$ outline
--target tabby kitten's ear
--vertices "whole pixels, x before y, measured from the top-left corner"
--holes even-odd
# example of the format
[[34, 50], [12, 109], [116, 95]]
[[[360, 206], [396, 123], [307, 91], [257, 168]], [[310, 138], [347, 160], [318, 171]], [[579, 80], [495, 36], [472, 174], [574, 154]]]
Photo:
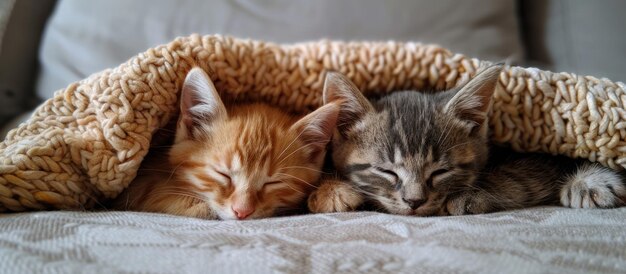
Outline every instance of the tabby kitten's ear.
[[202, 125], [210, 125], [213, 123], [227, 118], [227, 111], [213, 83], [207, 74], [201, 68], [193, 68], [187, 75], [182, 88], [180, 100], [180, 115], [177, 127], [175, 142], [177, 143], [184, 140], [190, 139], [194, 139], [194, 135], [197, 134], [197, 129]]
[[479, 72], [448, 101], [444, 108], [445, 112], [454, 115], [470, 124], [472, 128], [481, 127], [487, 119], [490, 104], [497, 85], [500, 73], [503, 67], [503, 64], [497, 64], [485, 68]]
[[365, 98], [357, 87], [346, 77], [340, 73], [334, 72], [328, 72], [326, 76], [323, 92], [323, 100], [325, 104], [332, 102], [337, 102], [340, 107], [337, 125], [339, 132], [343, 134], [346, 130], [350, 128], [366, 114], [375, 110], [369, 101]]
[[316, 110], [297, 121], [291, 128], [298, 136], [298, 137], [304, 144], [310, 148], [311, 154], [310, 152], [311, 159], [315, 159], [320, 153], [324, 152], [327, 145], [331, 138], [337, 123], [339, 112], [339, 106], [335, 103], [330, 103], [324, 105]]

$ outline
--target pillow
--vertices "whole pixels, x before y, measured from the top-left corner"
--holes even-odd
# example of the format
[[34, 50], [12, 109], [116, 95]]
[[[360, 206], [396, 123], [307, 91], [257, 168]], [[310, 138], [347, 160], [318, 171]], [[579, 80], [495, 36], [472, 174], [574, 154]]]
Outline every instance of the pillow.
[[581, 0], [527, 0], [522, 2], [523, 18], [528, 48], [528, 57], [531, 62], [554, 71], [566, 71], [586, 75], [600, 75], [615, 80], [626, 81], [626, 37], [623, 33], [626, 25], [626, 16], [622, 13], [626, 8], [626, 2], [618, 0], [596, 2]]
[[[339, 71], [349, 77], [367, 96], [403, 89], [447, 89], [466, 82], [478, 67], [489, 63], [464, 57], [437, 46], [414, 43], [348, 43], [325, 41], [283, 46], [259, 41], [210, 36], [194, 36], [175, 39], [169, 44], [150, 49], [113, 69], [106, 70], [69, 85], [39, 107], [28, 121], [9, 133], [7, 139], [0, 144], [0, 210], [22, 211], [32, 209], [88, 207], [102, 199], [114, 197], [122, 191], [134, 177], [143, 158], [148, 151], [154, 130], [165, 125], [177, 110], [177, 93], [188, 71], [198, 65], [210, 74], [222, 96], [231, 99], [254, 99], [295, 111], [305, 112], [319, 107], [325, 72], [329, 70]], [[507, 144], [519, 151], [540, 151], [590, 159], [617, 169], [626, 166], [626, 115], [624, 107], [626, 85], [592, 77], [507, 66], [501, 73], [490, 120], [493, 141]]]
[[179, 36], [187, 36], [192, 33], [211, 34], [216, 33], [283, 43], [317, 40], [324, 38], [347, 40], [376, 40], [423, 41], [440, 44], [457, 52], [486, 60], [500, 61], [506, 59], [514, 60], [521, 55], [522, 49], [519, 39], [515, 0], [468, 0], [464, 1], [396, 0], [387, 1], [367, 0], [345, 0], [341, 1], [325, 0], [270, 0], [266, 1], [244, 0], [216, 0], [212, 1], [196, 0], [179, 1], [159, 0], [119, 0], [97, 1], [61, 0], [49, 22], [42, 44], [41, 55], [42, 66], [37, 91], [42, 98], [51, 98], [54, 91], [100, 70], [114, 67], [147, 48], [168, 42]]

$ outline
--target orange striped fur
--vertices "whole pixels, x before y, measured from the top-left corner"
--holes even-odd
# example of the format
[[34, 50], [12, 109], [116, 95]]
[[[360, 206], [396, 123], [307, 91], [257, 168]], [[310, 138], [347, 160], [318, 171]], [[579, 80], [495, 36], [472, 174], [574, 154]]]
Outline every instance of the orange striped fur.
[[116, 201], [117, 207], [129, 210], [156, 212], [211, 219], [249, 219], [273, 216], [282, 212], [303, 207], [308, 196], [317, 186], [328, 142], [334, 130], [338, 112], [338, 105], [328, 104], [304, 117], [294, 116], [262, 103], [231, 106], [226, 109], [207, 75], [199, 69], [194, 69], [188, 75], [181, 96], [181, 114], [178, 121], [175, 140], [166, 157], [149, 156], [142, 166], [139, 175]]

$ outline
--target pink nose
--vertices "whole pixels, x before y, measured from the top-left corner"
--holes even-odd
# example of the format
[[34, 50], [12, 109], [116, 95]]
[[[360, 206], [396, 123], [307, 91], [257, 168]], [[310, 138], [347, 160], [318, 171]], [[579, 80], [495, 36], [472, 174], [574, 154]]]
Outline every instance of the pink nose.
[[231, 206], [231, 208], [239, 220], [242, 220], [246, 218], [252, 214], [255, 210], [253, 207], [241, 207]]

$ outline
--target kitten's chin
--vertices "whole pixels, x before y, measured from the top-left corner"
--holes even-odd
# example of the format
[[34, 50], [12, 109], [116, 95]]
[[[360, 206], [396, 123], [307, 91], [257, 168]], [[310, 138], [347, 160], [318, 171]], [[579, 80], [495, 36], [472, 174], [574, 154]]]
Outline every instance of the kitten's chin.
[[394, 210], [396, 211], [394, 212], [389, 212], [398, 215], [403, 215], [408, 216], [415, 215], [415, 211], [409, 208], [407, 209]]
[[400, 208], [396, 206], [395, 207], [391, 206], [383, 206], [386, 212], [393, 214], [399, 215], [410, 216], [425, 217], [442, 215], [441, 213], [440, 206], [436, 206], [431, 204], [427, 204], [416, 209], [413, 209], [409, 207], [404, 207]]
[[215, 210], [216, 212], [216, 214], [219, 220], [238, 220], [237, 216], [234, 213], [230, 212], [226, 212], [222, 210]]
[[439, 214], [440, 211], [439, 208], [431, 207], [421, 207], [414, 210], [410, 208], [401, 209], [387, 210], [390, 213], [398, 215], [410, 216], [425, 217], [440, 215]]
[[423, 207], [421, 207], [415, 210], [414, 215], [421, 217], [425, 217], [441, 215], [440, 213], [441, 211], [439, 207], [427, 206]]

